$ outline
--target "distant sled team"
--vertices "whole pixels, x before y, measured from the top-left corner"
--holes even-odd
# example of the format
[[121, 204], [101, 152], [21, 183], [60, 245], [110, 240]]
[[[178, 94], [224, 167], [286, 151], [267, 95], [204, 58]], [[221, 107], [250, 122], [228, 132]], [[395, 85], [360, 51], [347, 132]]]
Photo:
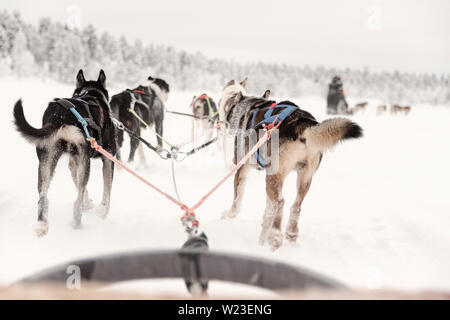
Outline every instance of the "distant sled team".
[[[223, 154], [227, 156], [226, 139], [229, 132], [234, 136], [233, 164], [238, 163], [242, 157], [241, 149], [247, 152], [253, 147], [246, 132], [261, 129], [270, 124], [278, 126], [278, 154], [263, 154], [257, 150], [255, 157], [256, 161], [248, 161], [235, 172], [232, 207], [221, 215], [225, 218], [234, 218], [240, 211], [246, 177], [251, 166], [266, 171], [266, 207], [263, 217], [260, 244], [268, 243], [274, 250], [282, 245], [281, 225], [284, 202], [282, 191], [284, 180], [291, 171], [297, 172], [297, 197], [291, 208], [285, 238], [294, 242], [298, 236], [298, 221], [303, 200], [310, 187], [311, 181], [323, 158], [323, 153], [341, 141], [362, 136], [362, 128], [346, 118], [332, 118], [319, 123], [311, 114], [290, 101], [277, 102], [270, 99], [270, 90], [266, 90], [262, 96], [257, 97], [247, 94], [247, 78], [240, 82], [230, 81], [224, 86], [218, 106], [212, 98], [205, 93], [194, 97], [190, 104], [193, 120], [191, 133], [193, 140], [199, 127], [203, 130], [213, 128], [216, 121], [223, 121], [220, 131], [223, 143]], [[42, 236], [48, 232], [48, 217], [49, 203], [47, 194], [57, 163], [63, 153], [70, 155], [69, 168], [78, 192], [73, 211], [73, 227], [80, 228], [82, 212], [93, 207], [86, 188], [90, 173], [90, 158], [101, 158], [103, 162], [103, 173], [104, 189], [101, 204], [96, 210], [105, 218], [109, 211], [114, 168], [113, 163], [90, 147], [86, 137], [93, 137], [107, 152], [120, 158], [120, 149], [123, 143], [123, 131], [115, 128], [115, 117], [129, 130], [139, 135], [142, 128], [153, 126], [158, 143], [158, 149], [162, 150], [165, 107], [169, 92], [169, 84], [162, 79], [150, 77], [142, 84], [133, 89], [128, 89], [109, 98], [105, 73], [101, 71], [96, 81], [86, 81], [82, 69], [76, 75], [76, 87], [72, 97], [52, 100], [43, 114], [42, 128], [35, 128], [28, 123], [24, 115], [21, 99], [14, 106], [15, 127], [28, 141], [35, 145], [39, 162], [38, 177], [38, 190], [39, 194], [37, 235]], [[128, 160], [133, 162], [136, 151], [142, 143], [132, 137]], [[267, 141], [266, 146], [268, 151], [270, 144], [277, 142]], [[337, 91], [340, 79], [336, 79]], [[277, 160], [275, 169], [273, 159]]]

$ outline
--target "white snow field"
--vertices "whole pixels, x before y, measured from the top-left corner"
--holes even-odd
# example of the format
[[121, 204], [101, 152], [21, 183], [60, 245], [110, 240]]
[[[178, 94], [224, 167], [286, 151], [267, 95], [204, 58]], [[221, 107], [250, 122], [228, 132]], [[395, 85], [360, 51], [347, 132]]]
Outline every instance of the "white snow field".
[[[253, 171], [248, 181], [241, 214], [232, 220], [221, 220], [221, 212], [231, 206], [232, 194], [231, 178], [197, 210], [201, 230], [208, 234], [211, 250], [262, 257], [304, 267], [331, 277], [351, 287], [363, 289], [397, 289], [410, 290], [433, 289], [450, 290], [450, 107], [414, 106], [409, 116], [375, 115], [377, 101], [370, 101], [368, 112], [351, 117], [364, 128], [365, 138], [344, 142], [325, 155], [304, 203], [299, 224], [300, 234], [296, 245], [286, 242], [276, 251], [257, 245], [265, 202], [264, 172]], [[74, 87], [40, 79], [2, 78], [0, 82], [0, 99], [3, 111], [0, 120], [1, 143], [0, 230], [0, 284], [8, 284], [47, 267], [72, 260], [101, 254], [146, 249], [177, 249], [187, 239], [180, 222], [181, 210], [123, 170], [116, 170], [113, 186], [111, 211], [106, 220], [99, 218], [94, 211], [83, 214], [83, 227], [80, 231], [71, 229], [72, 208], [76, 195], [68, 167], [68, 157], [60, 159], [50, 190], [49, 234], [39, 239], [34, 232], [37, 215], [37, 159], [34, 146], [26, 142], [13, 128], [12, 111], [15, 101], [22, 96], [26, 118], [33, 125], [40, 128], [42, 114], [49, 100], [55, 97], [70, 97]], [[195, 156], [175, 165], [181, 199], [189, 205], [194, 203], [225, 175], [226, 170], [215, 145]], [[174, 195], [169, 161], [164, 161], [146, 149], [148, 168], [133, 163], [133, 168], [157, 186]], [[190, 118], [166, 114], [165, 137], [171, 141], [180, 142], [190, 136]], [[290, 99], [320, 119], [324, 119], [325, 98], [320, 97], [301, 97]], [[93, 160], [88, 191], [98, 205], [102, 192], [101, 160]], [[188, 105], [193, 95], [201, 92], [171, 92], [167, 109], [189, 112]], [[295, 197], [295, 175], [291, 174], [286, 181], [283, 192], [285, 197], [284, 226]], [[143, 282], [152, 288], [186, 294], [182, 280], [162, 283]], [[241, 286], [227, 286], [216, 282], [211, 284], [211, 294], [227, 292], [239, 294], [248, 289]], [[155, 142], [153, 133], [146, 131], [143, 135]], [[123, 155], [127, 157], [128, 143], [126, 139]], [[351, 105], [360, 100], [350, 99]], [[218, 101], [218, 94], [211, 95]], [[111, 94], [120, 91], [110, 89]]]

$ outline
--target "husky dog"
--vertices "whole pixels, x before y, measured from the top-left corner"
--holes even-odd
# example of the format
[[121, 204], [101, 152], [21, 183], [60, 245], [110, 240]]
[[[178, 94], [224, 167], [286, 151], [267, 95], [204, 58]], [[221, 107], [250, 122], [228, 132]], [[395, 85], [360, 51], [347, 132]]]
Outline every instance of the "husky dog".
[[378, 116], [383, 114], [383, 113], [387, 112], [387, 106], [385, 105], [379, 105], [377, 108], [377, 114]]
[[363, 102], [355, 105], [352, 109], [350, 113], [353, 114], [359, 113], [360, 112], [364, 113], [366, 110], [368, 103], [369, 102]]
[[395, 114], [404, 112], [403, 109], [403, 107], [399, 105], [391, 105], [391, 106], [390, 110], [391, 114]]
[[411, 111], [411, 107], [409, 106], [391, 105], [391, 109], [390, 110], [391, 114], [403, 113], [404, 115], [408, 115], [410, 112]]
[[411, 106], [404, 106], [403, 109], [404, 114], [407, 115], [411, 112]]
[[[362, 128], [355, 123], [345, 118], [335, 118], [326, 120], [320, 123], [308, 112], [297, 107], [293, 102], [285, 101], [278, 104], [296, 107], [292, 113], [283, 121], [279, 128], [278, 134], [279, 142], [279, 153], [270, 157], [278, 156], [278, 167], [275, 172], [266, 171], [266, 205], [259, 242], [263, 245], [267, 240], [273, 250], [281, 246], [282, 242], [281, 226], [284, 201], [282, 194], [283, 183], [287, 175], [292, 171], [297, 172], [297, 197], [292, 207], [285, 236], [290, 241], [295, 242], [298, 236], [298, 221], [302, 202], [310, 186], [312, 178], [319, 166], [323, 153], [334, 146], [340, 141], [352, 138], [358, 138], [362, 136]], [[234, 114], [244, 114], [237, 124], [242, 133], [249, 130], [255, 112], [254, 124], [262, 121], [269, 106], [273, 106], [274, 102], [263, 98], [247, 97], [245, 87], [240, 83], [231, 81], [224, 87], [221, 100], [223, 108], [226, 112], [224, 118], [234, 124], [236, 118]], [[240, 211], [246, 177], [251, 164], [248, 160], [236, 173], [234, 179], [234, 199], [231, 209], [223, 213], [224, 218], [234, 218]], [[235, 142], [235, 164], [243, 157], [236, 152], [237, 144]], [[275, 116], [285, 108], [281, 107], [272, 111]], [[251, 147], [248, 142], [243, 140], [247, 152]]]
[[[82, 211], [90, 207], [90, 202], [86, 188], [90, 173], [90, 158], [102, 157], [103, 165], [103, 174], [104, 186], [102, 202], [100, 207], [102, 216], [106, 218], [110, 205], [110, 196], [113, 178], [114, 166], [112, 162], [90, 147], [89, 143], [84, 135], [82, 127], [76, 117], [69, 109], [63, 107], [57, 99], [49, 103], [43, 115], [42, 128], [34, 128], [27, 121], [24, 115], [21, 99], [14, 105], [14, 115], [16, 128], [24, 138], [36, 146], [37, 157], [39, 161], [38, 178], [38, 190], [39, 194], [38, 211], [38, 223], [36, 231], [39, 237], [48, 233], [48, 208], [49, 204], [47, 193], [57, 164], [62, 154], [68, 153], [70, 157], [69, 166], [78, 194], [73, 211], [73, 228], [80, 228]], [[106, 79], [105, 73], [101, 70], [97, 81], [86, 81], [81, 69], [76, 78], [76, 87], [72, 99], [61, 99], [75, 108], [82, 117], [88, 119], [90, 135], [102, 144], [103, 148], [113, 155], [116, 153], [115, 132], [110, 116], [110, 111], [108, 101], [108, 92], [105, 85]]]
[[[161, 79], [149, 76], [146, 82], [131, 90], [126, 90], [116, 95], [112, 96], [110, 105], [114, 116], [122, 122], [127, 128], [140, 135], [141, 127], [145, 129], [145, 125], [130, 112], [130, 108], [134, 107], [135, 113], [149, 125], [154, 125], [157, 133], [157, 138], [158, 148], [162, 148], [163, 125], [164, 115], [164, 105], [168, 98], [169, 91], [169, 86], [167, 82]], [[128, 161], [133, 161], [138, 146], [140, 146], [140, 153], [143, 161], [145, 161], [143, 154], [142, 145], [139, 140], [130, 137], [130, 152]], [[120, 149], [123, 143], [123, 131], [119, 130], [117, 132], [118, 158], [120, 158]], [[136, 101], [133, 107], [133, 97]]]
[[[192, 100], [190, 105], [193, 115], [197, 117], [192, 119], [192, 125], [191, 129], [192, 139], [195, 143], [198, 128], [201, 128], [202, 131], [213, 128], [215, 123], [219, 117], [219, 115], [215, 101], [209, 96], [205, 94], [198, 96], [194, 96]], [[211, 130], [208, 135], [206, 141], [211, 140], [213, 134], [213, 130]]]
[[226, 123], [220, 127], [220, 134], [222, 141], [222, 145], [223, 159], [226, 168], [229, 164], [228, 158], [227, 137], [227, 122], [226, 116], [229, 112], [230, 106], [226, 105], [224, 97], [227, 98], [230, 94], [234, 94], [237, 91], [241, 91], [243, 95], [247, 95], [246, 90], [248, 78], [247, 77], [240, 82], [236, 82], [233, 80], [229, 81], [225, 87], [223, 92], [222, 97], [219, 101], [219, 121]]

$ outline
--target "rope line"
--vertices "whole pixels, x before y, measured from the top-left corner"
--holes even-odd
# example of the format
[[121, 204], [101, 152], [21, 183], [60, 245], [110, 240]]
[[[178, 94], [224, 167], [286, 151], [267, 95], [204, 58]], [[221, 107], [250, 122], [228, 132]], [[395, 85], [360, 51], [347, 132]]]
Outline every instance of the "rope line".
[[196, 234], [198, 230], [199, 222], [196, 218], [195, 211], [235, 172], [245, 164], [250, 158], [266, 141], [270, 139], [271, 133], [272, 130], [278, 128], [281, 123], [276, 126], [270, 125], [266, 126], [266, 131], [263, 136], [252, 148], [233, 168], [196, 203], [193, 206], [189, 207], [181, 201], [178, 191], [176, 183], [173, 159], [171, 160], [172, 166], [172, 177], [176, 195], [176, 198], [158, 188], [147, 180], [131, 169], [100, 146], [94, 138], [87, 139], [90, 143], [91, 147], [124, 169], [139, 180], [181, 208], [186, 213], [182, 216], [181, 221], [187, 232], [192, 235]]
[[181, 202], [181, 200], [177, 186], [177, 184], [175, 176], [174, 161], [172, 157], [171, 160], [171, 168], [172, 180], [175, 192], [177, 199], [177, 200]]
[[188, 144], [192, 143], [195, 140], [203, 136], [212, 131], [221, 127], [224, 123], [224, 121], [218, 121], [213, 127], [205, 130], [197, 136], [194, 139], [190, 138], [184, 141], [177, 145], [177, 148], [181, 149], [183, 147]]
[[233, 174], [247, 162], [252, 155], [270, 138], [270, 131], [266, 131], [264, 135], [253, 147], [239, 162], [239, 163], [235, 165], [233, 169], [224, 176], [211, 190], [207, 193], [195, 204], [190, 208], [193, 212], [194, 211], [200, 207], [224, 182]]
[[164, 196], [171, 201], [183, 209], [188, 207], [186, 205], [169, 194], [163, 191], [151, 183], [134, 171], [126, 166], [126, 165], [116, 158], [102, 147], [97, 142], [93, 137], [88, 140], [92, 144], [89, 146], [102, 154], [107, 158], [115, 163], [144, 183], [156, 191]]
[[158, 133], [148, 124], [136, 113], [134, 109], [130, 108], [129, 111], [131, 113], [145, 126], [153, 132], [167, 144], [172, 148], [175, 147], [175, 146], [166, 140], [163, 136]]

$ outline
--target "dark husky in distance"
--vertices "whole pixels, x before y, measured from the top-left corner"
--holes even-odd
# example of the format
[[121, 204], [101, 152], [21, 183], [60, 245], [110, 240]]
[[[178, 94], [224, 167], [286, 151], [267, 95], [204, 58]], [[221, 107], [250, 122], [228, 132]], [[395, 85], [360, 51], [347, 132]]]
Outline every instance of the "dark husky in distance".
[[[320, 123], [308, 112], [299, 108], [293, 111], [281, 124], [278, 131], [279, 145], [279, 153], [270, 157], [278, 156], [278, 166], [275, 172], [266, 170], [266, 207], [263, 219], [259, 243], [263, 244], [268, 241], [273, 250], [280, 247], [282, 243], [281, 225], [284, 202], [282, 191], [284, 180], [291, 171], [297, 172], [297, 197], [291, 209], [287, 230], [285, 236], [290, 241], [295, 242], [298, 236], [298, 221], [302, 202], [309, 189], [312, 178], [319, 166], [324, 152], [343, 140], [353, 138], [358, 138], [362, 136], [362, 128], [355, 123], [345, 118], [331, 118]], [[246, 96], [246, 91], [243, 85], [246, 81], [238, 83], [232, 80], [224, 88], [222, 93], [221, 104], [225, 118], [232, 125], [235, 118], [231, 121], [235, 112], [240, 115], [244, 109], [244, 114], [238, 123], [240, 131], [247, 131], [251, 126], [252, 115], [256, 112], [254, 124], [263, 120], [267, 109], [260, 110], [270, 106], [275, 102], [267, 99], [268, 95], [264, 94], [261, 98]], [[248, 160], [236, 173], [234, 179], [234, 195], [232, 207], [223, 213], [223, 217], [233, 218], [239, 213], [241, 205], [246, 177], [249, 169], [252, 166]], [[238, 162], [243, 156], [238, 154], [236, 136], [234, 163]], [[297, 106], [289, 101], [282, 101], [280, 105]], [[244, 140], [245, 154], [250, 148], [248, 141]], [[284, 108], [274, 108], [273, 115], [279, 114]]]
[[[132, 103], [132, 96], [133, 94], [137, 101], [134, 106], [135, 112], [149, 125], [154, 125], [155, 130], [158, 134], [157, 139], [158, 148], [162, 149], [162, 140], [160, 136], [163, 136], [164, 104], [166, 103], [170, 89], [168, 83], [162, 79], [156, 78], [149, 76], [146, 82], [133, 89], [124, 91], [113, 96], [110, 103], [111, 109], [115, 117], [122, 122], [124, 126], [139, 135], [141, 128], [145, 128], [145, 125], [136, 118], [129, 110]], [[142, 146], [139, 140], [130, 137], [130, 152], [128, 161], [133, 161], [138, 146]], [[123, 143], [123, 131], [117, 130], [118, 157], [120, 160], [120, 149]], [[143, 151], [141, 148], [141, 155], [143, 158]]]
[[[78, 195], [74, 205], [73, 214], [73, 228], [80, 228], [82, 211], [88, 209], [91, 205], [86, 188], [90, 173], [90, 158], [101, 158], [103, 162], [103, 177], [104, 185], [103, 196], [100, 209], [104, 218], [108, 214], [110, 205], [110, 197], [115, 164], [90, 147], [80, 123], [70, 110], [57, 103], [58, 98], [49, 103], [43, 115], [42, 128], [34, 128], [27, 121], [24, 115], [21, 99], [14, 105], [14, 116], [16, 128], [24, 138], [36, 146], [37, 157], [39, 161], [38, 178], [38, 190], [39, 194], [38, 211], [38, 223], [36, 231], [39, 237], [48, 233], [48, 208], [49, 204], [47, 193], [57, 164], [61, 156], [65, 153], [70, 155], [69, 166], [73, 180], [78, 191]], [[81, 69], [76, 76], [76, 88], [71, 99], [67, 99], [83, 118], [91, 119], [91, 124], [88, 129], [91, 136], [95, 138], [109, 153], [116, 155], [115, 131], [110, 116], [110, 111], [108, 101], [108, 92], [105, 85], [106, 79], [105, 73], [101, 70], [97, 81], [86, 81]], [[98, 130], [94, 130], [91, 126], [96, 126]]]

